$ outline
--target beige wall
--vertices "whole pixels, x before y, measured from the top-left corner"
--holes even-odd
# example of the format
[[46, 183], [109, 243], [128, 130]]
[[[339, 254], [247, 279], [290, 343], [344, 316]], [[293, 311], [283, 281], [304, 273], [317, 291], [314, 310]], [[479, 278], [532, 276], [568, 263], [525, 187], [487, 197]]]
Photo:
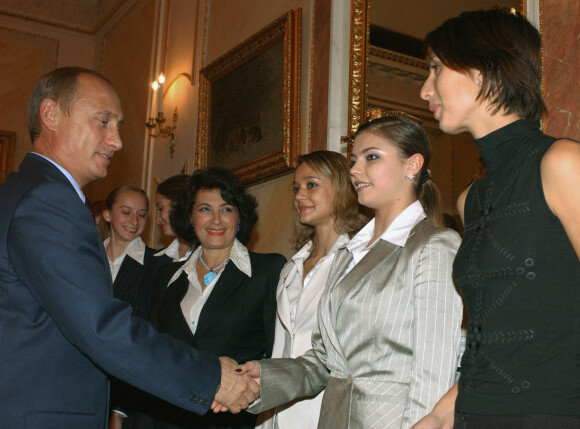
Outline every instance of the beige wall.
[[0, 104], [2, 111], [0, 118], [0, 130], [16, 132], [17, 136], [13, 166], [17, 167], [31, 147], [26, 118], [27, 104], [34, 85], [39, 77], [58, 66], [74, 64], [88, 67], [92, 67], [92, 57], [94, 49], [94, 39], [82, 34], [44, 25], [33, 21], [25, 22], [7, 18], [0, 14], [0, 83]]
[[[199, 85], [198, 79], [199, 69], [218, 58], [291, 9], [302, 8], [302, 38], [301, 141], [304, 145], [308, 120], [309, 80], [309, 52], [313, 1], [261, 0], [253, 1], [250, 8], [246, 0], [214, 0], [208, 1], [174, 0], [169, 4], [167, 29], [159, 33], [160, 41], [167, 37], [167, 49], [162, 51], [159, 70], [165, 70], [167, 79], [185, 72], [192, 76], [192, 83], [186, 78], [179, 78], [168, 91], [163, 106], [166, 116], [177, 106], [179, 114], [176, 136], [176, 149], [173, 159], [169, 156], [168, 139], [155, 138], [151, 140], [149, 174], [146, 180], [148, 192], [152, 195], [157, 183], [186, 169], [190, 174], [194, 167]], [[254, 186], [249, 191], [258, 198], [260, 220], [254, 230], [250, 248], [262, 252], [279, 252], [289, 257], [294, 253], [288, 243], [294, 227], [294, 212], [291, 205], [292, 199], [290, 190], [291, 176], [286, 176]], [[156, 246], [166, 243], [158, 229], [154, 227], [151, 241]]]
[[[200, 69], [290, 9], [302, 8], [302, 47], [301, 142], [303, 150], [308, 144], [311, 91], [317, 91], [310, 86], [311, 66], [311, 38], [314, 6], [323, 0], [133, 0], [126, 1], [103, 0], [86, 14], [86, 2], [51, 0], [51, 4], [59, 3], [66, 14], [59, 18], [53, 13], [27, 8], [38, 15], [23, 19], [0, 3], [0, 103], [0, 130], [17, 132], [15, 167], [30, 149], [26, 121], [26, 105], [34, 83], [44, 73], [58, 66], [79, 65], [103, 71], [112, 79], [122, 99], [126, 122], [122, 132], [125, 147], [112, 161], [109, 178], [89, 186], [86, 192], [92, 200], [101, 199], [115, 186], [129, 182], [144, 187], [152, 198], [156, 182], [185, 170], [191, 173], [194, 163], [197, 120], [198, 86], [197, 75]], [[560, 0], [552, 2], [542, 1], [543, 13], [545, 91], [551, 111], [544, 125], [550, 134], [580, 138], [579, 104], [574, 95], [580, 90], [575, 71], [579, 68], [578, 29], [579, 6], [577, 0]], [[289, 256], [293, 253], [288, 242], [292, 235], [295, 220], [290, 192], [291, 174], [251, 187], [258, 200], [260, 219], [249, 247], [259, 251], [277, 251]], [[168, 81], [182, 73], [192, 77], [179, 77], [165, 95], [163, 106], [166, 117], [171, 118], [173, 110], [177, 105], [179, 115], [175, 140], [176, 150], [173, 159], [169, 154], [169, 139], [149, 138], [143, 123], [155, 109], [149, 85], [159, 71], [165, 71]], [[155, 245], [162, 244], [158, 229], [152, 227], [147, 235]], [[451, 152], [442, 150], [446, 157], [462, 157], [462, 141]], [[444, 185], [454, 194], [463, 184], [450, 182]], [[79, 17], [73, 26], [62, 22], [72, 17]]]

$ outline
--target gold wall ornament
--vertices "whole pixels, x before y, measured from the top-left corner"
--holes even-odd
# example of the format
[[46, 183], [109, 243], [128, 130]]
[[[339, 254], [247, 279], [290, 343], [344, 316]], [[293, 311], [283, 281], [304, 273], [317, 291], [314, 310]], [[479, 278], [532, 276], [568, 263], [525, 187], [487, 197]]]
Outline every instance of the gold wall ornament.
[[365, 113], [365, 123], [369, 122], [373, 120], [385, 117], [404, 117], [414, 121], [421, 125], [422, 121], [418, 118], [406, 112], [397, 110], [390, 109], [380, 106], [369, 108]]
[[348, 97], [349, 103], [348, 132], [353, 135], [361, 123], [365, 107], [365, 103], [367, 87], [365, 70], [367, 66], [368, 60], [366, 52], [366, 47], [368, 42], [370, 22], [367, 18], [368, 10], [368, 4], [366, 0], [351, 0], [351, 23], [350, 42], [349, 71], [349, 92]]
[[[291, 171], [295, 164], [300, 148], [301, 25], [301, 9], [288, 12], [205, 67], [200, 72], [199, 101], [195, 168], [206, 168], [210, 166], [219, 166], [230, 168], [244, 184], [251, 185], [259, 183]], [[268, 120], [272, 104], [260, 105], [261, 97], [256, 93], [258, 89], [268, 95], [272, 89], [279, 86], [282, 90], [280, 104], [273, 107], [281, 110], [281, 119]], [[254, 70], [255, 64], [261, 64], [267, 57], [269, 62], [257, 70], [259, 75], [247, 76]], [[281, 64], [281, 79], [277, 80], [272, 76], [280, 76], [273, 68]], [[218, 105], [224, 108], [219, 109], [219, 116], [212, 117], [212, 110]], [[259, 111], [251, 120], [247, 120], [251, 109]], [[231, 94], [223, 89], [233, 87]], [[246, 99], [246, 93], [253, 94]], [[242, 96], [233, 95], [234, 91]], [[264, 133], [271, 137], [264, 138]], [[230, 109], [229, 114], [223, 111]]]

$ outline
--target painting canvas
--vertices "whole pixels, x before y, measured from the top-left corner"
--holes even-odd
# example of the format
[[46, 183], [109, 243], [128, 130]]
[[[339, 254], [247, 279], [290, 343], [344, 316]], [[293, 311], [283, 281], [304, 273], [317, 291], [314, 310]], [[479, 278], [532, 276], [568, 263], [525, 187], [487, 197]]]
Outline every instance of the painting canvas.
[[287, 13], [200, 71], [200, 93], [196, 158], [196, 168], [218, 166], [231, 169], [247, 185], [258, 183], [288, 172], [293, 168], [299, 149], [300, 35], [301, 9]]
[[218, 165], [228, 168], [233, 168], [239, 165], [275, 152], [280, 149], [282, 140], [283, 72], [283, 46], [280, 42], [216, 82], [212, 86], [211, 126], [210, 139], [211, 143], [209, 165]]

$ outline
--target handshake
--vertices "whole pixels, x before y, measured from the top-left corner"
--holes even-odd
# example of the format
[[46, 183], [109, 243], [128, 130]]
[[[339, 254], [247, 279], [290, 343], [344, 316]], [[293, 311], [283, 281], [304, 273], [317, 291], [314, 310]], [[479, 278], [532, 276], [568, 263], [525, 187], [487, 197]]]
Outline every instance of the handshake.
[[228, 357], [220, 357], [221, 369], [221, 381], [212, 404], [211, 408], [215, 413], [229, 411], [233, 413], [238, 413], [249, 406], [260, 394], [260, 366], [255, 362], [248, 362], [242, 365], [238, 365], [237, 362]]

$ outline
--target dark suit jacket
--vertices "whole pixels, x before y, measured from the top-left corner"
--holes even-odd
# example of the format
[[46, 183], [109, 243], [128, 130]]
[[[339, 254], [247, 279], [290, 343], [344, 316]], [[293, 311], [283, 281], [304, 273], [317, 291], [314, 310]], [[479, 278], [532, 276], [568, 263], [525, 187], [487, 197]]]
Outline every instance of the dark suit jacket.
[[29, 153], [22, 163], [19, 172], [10, 174], [0, 188], [0, 426], [12, 429], [36, 428], [51, 429], [105, 428], [107, 424], [108, 373], [194, 412], [203, 413], [208, 410], [220, 379], [220, 367], [218, 359], [164, 336], [159, 336], [148, 323], [137, 318], [131, 319], [131, 308], [125, 303], [113, 297], [110, 271], [105, 251], [90, 214], [66, 177], [53, 164], [38, 156]]
[[131, 305], [133, 309], [132, 316], [138, 316], [144, 319], [148, 318], [151, 299], [155, 285], [155, 277], [160, 266], [164, 264], [172, 261], [170, 257], [163, 255], [156, 257], [154, 255], [157, 251], [147, 246], [146, 245], [143, 265], [127, 255], [124, 259], [113, 284], [114, 292], [115, 297], [120, 299]]
[[[185, 271], [170, 285], [166, 286], [174, 274], [184, 263], [175, 263], [164, 265], [159, 271], [156, 298], [152, 305], [152, 322], [160, 332], [168, 334], [197, 348], [218, 356], [228, 356], [241, 363], [252, 360], [270, 357], [273, 345], [276, 310], [276, 289], [280, 272], [286, 261], [284, 257], [278, 254], [260, 254], [249, 252], [252, 270], [251, 278], [239, 270], [233, 262], [228, 263], [216, 284], [201, 312], [195, 335], [193, 335], [184, 317], [180, 305], [190, 285]], [[205, 416], [197, 416], [184, 413], [174, 407], [161, 407], [161, 415], [179, 427], [196, 428], [231, 428], [254, 427], [256, 416], [244, 412], [234, 415], [228, 413], [216, 415], [210, 412]]]
[[[148, 318], [151, 299], [155, 285], [155, 277], [160, 266], [166, 263], [170, 263], [172, 259], [166, 255], [154, 256], [157, 251], [145, 245], [145, 252], [142, 264], [127, 255], [123, 260], [113, 284], [114, 296], [132, 306], [132, 316], [137, 316], [145, 320], [149, 319]], [[131, 386], [115, 377], [112, 376], [110, 390], [110, 408], [114, 410], [122, 410], [126, 412], [125, 408], [125, 404], [130, 403], [130, 399], [126, 398], [134, 394], [135, 389]]]

